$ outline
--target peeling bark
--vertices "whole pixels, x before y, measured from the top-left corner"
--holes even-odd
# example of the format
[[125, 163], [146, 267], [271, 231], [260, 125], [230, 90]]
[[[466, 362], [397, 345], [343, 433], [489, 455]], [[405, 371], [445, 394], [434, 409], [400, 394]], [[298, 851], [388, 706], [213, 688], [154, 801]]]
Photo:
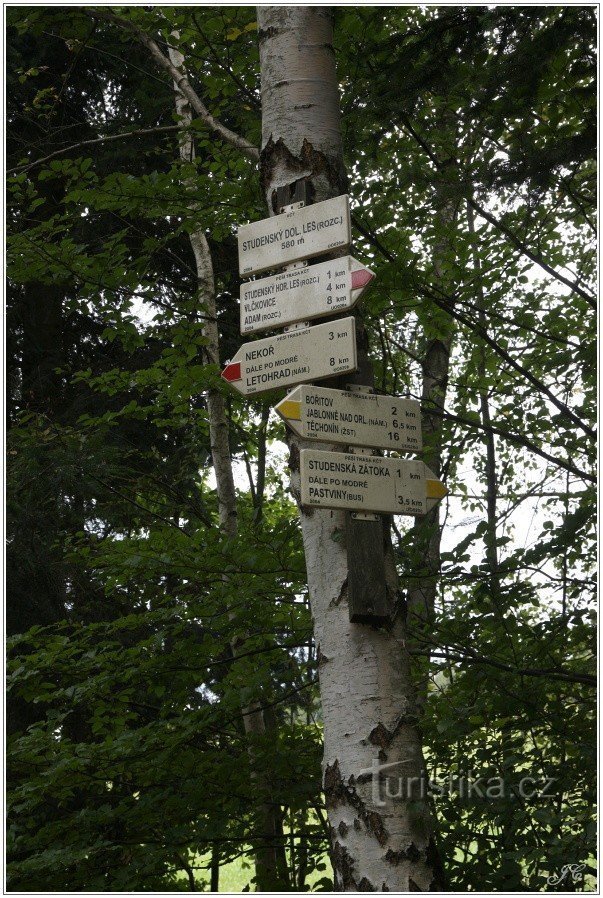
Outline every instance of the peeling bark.
[[258, 31], [260, 51], [262, 101], [262, 148], [260, 154], [260, 176], [268, 207], [275, 213], [275, 188], [288, 185], [302, 178], [310, 178], [314, 193], [311, 201], [319, 201], [344, 192], [347, 181], [344, 169], [338, 92], [332, 31], [332, 11], [330, 7], [267, 6], [258, 8]]
[[[412, 790], [410, 798], [386, 795], [387, 776], [426, 783], [425, 768], [416, 716], [416, 699], [411, 676], [404, 617], [398, 614], [388, 628], [349, 623], [345, 513], [299, 507], [319, 665], [319, 675], [324, 727], [324, 788], [329, 819], [336, 890], [377, 891], [440, 890], [445, 886], [441, 866], [434, 854], [434, 823], [427, 798]], [[338, 90], [332, 41], [331, 10], [324, 7], [258, 7], [262, 92], [263, 137], [259, 168], [268, 210], [276, 213], [276, 190], [305, 177], [313, 202], [346, 192], [346, 179], [342, 153]], [[290, 435], [291, 491], [299, 502], [299, 449], [310, 445]], [[362, 383], [371, 384], [372, 373], [364, 336], [358, 348]], [[391, 549], [386, 550], [388, 590], [397, 595], [397, 577]], [[389, 519], [384, 519], [384, 539], [390, 548]], [[381, 773], [373, 768], [378, 763], [393, 765]], [[322, 443], [319, 447], [337, 451], [337, 447]]]

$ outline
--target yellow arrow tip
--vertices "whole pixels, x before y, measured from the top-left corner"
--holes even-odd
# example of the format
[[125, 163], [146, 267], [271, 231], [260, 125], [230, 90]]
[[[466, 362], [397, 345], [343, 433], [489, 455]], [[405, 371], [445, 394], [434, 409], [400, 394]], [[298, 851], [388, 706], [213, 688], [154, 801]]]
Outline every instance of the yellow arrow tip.
[[428, 479], [426, 482], [426, 497], [430, 499], [440, 499], [447, 495], [448, 491], [444, 483], [438, 480]]
[[284, 417], [291, 420], [301, 420], [301, 413], [300, 408], [301, 404], [299, 401], [289, 400], [283, 400], [277, 407], [280, 414]]

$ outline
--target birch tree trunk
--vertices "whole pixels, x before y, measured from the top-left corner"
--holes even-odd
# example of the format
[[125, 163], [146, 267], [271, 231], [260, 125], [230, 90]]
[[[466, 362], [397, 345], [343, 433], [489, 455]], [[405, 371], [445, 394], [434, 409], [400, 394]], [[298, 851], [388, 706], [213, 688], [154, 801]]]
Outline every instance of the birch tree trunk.
[[[259, 702], [241, 708], [245, 735], [250, 738], [249, 747], [252, 785], [256, 802], [257, 831], [252, 834], [251, 841], [255, 843], [256, 886], [258, 891], [280, 890], [287, 887], [286, 862], [280, 813], [271, 798], [270, 773], [261, 769], [257, 761], [253, 740], [267, 735], [262, 707]], [[232, 538], [238, 533], [236, 497], [229, 443], [229, 428], [224, 398], [220, 391], [210, 388], [207, 393], [207, 403], [211, 452], [216, 480], [220, 526], [225, 536]], [[204, 350], [208, 364], [219, 366], [219, 333], [217, 319], [213, 265], [210, 250], [204, 230], [199, 226], [189, 233], [196, 266], [199, 302], [204, 313], [203, 334], [207, 341]], [[184, 130], [190, 125], [193, 115], [188, 99], [179, 89], [179, 82], [174, 82], [176, 110]], [[189, 131], [183, 130], [180, 141], [180, 156], [185, 163], [195, 159], [194, 141]], [[186, 74], [183, 56], [176, 47], [169, 46], [170, 61], [185, 80]], [[191, 207], [194, 207], [194, 184], [187, 185], [191, 192]], [[231, 648], [235, 658], [240, 646], [233, 644]]]
[[[422, 891], [443, 889], [443, 876], [434, 838], [434, 824], [426, 792], [426, 777], [406, 640], [404, 616], [399, 613], [390, 628], [375, 628], [366, 624], [351, 624], [348, 617], [345, 513], [299, 507], [319, 665], [324, 734], [324, 788], [330, 827], [336, 889], [350, 891]], [[330, 7], [271, 6], [257, 7], [262, 85], [262, 147], [259, 167], [269, 211], [277, 212], [276, 189], [306, 178], [312, 199], [318, 201], [343, 193], [346, 189]], [[290, 438], [291, 488], [299, 503], [299, 451], [305, 442]], [[366, 347], [361, 346], [361, 368], [370, 376]], [[389, 574], [392, 589], [394, 569], [391, 564]], [[320, 448], [336, 449], [323, 443]]]

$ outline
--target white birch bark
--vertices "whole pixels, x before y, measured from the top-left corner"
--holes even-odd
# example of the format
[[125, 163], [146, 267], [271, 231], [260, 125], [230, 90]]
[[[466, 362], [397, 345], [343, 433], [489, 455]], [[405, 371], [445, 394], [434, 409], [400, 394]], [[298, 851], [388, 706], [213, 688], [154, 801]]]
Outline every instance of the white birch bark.
[[[207, 395], [207, 403], [211, 453], [216, 480], [220, 526], [226, 537], [236, 537], [238, 527], [235, 489], [229, 443], [229, 428], [223, 395], [217, 390], [209, 388]], [[278, 815], [270, 800], [270, 776], [257, 769], [252, 746], [250, 747], [251, 775], [256, 792], [260, 796], [258, 804], [259, 832], [254, 833], [260, 845], [255, 851], [257, 888], [264, 890], [286, 885], [280, 878], [276, 844], [279, 838]], [[213, 266], [210, 249], [203, 228], [197, 227], [189, 233], [196, 266], [199, 300], [204, 314], [202, 332], [207, 341], [204, 350], [208, 364], [219, 365], [219, 343]], [[169, 46], [170, 62], [180, 77], [174, 82], [176, 110], [184, 129], [188, 129], [193, 118], [189, 100], [181, 91], [182, 84], [187, 80], [183, 56], [177, 48]], [[241, 707], [244, 729], [247, 736], [256, 737], [265, 735], [266, 729], [262, 708], [258, 701]], [[180, 155], [183, 161], [193, 161], [195, 157], [194, 141], [189, 130], [182, 130], [180, 142]], [[232, 644], [233, 657], [237, 655], [240, 646]], [[173, 33], [174, 40], [178, 41], [178, 33]], [[193, 191], [195, 186], [188, 183], [188, 187]], [[192, 198], [191, 209], [195, 205]]]
[[[233, 537], [237, 531], [236, 497], [229, 446], [228, 425], [223, 396], [218, 390], [209, 389], [207, 396], [207, 403], [211, 451], [216, 479], [220, 527], [228, 537]], [[210, 249], [203, 228], [197, 227], [190, 234], [190, 241], [195, 259], [199, 301], [204, 313], [202, 332], [207, 341], [203, 349], [209, 364], [219, 366], [219, 336], [217, 320], [213, 266]], [[175, 81], [175, 106], [183, 129], [187, 129], [193, 118], [189, 101], [181, 92]], [[183, 161], [192, 162], [195, 157], [194, 141], [189, 130], [183, 130], [180, 140], [180, 156]], [[175, 47], [169, 47], [169, 55], [172, 66], [182, 74], [180, 80], [186, 78], [183, 55]], [[195, 200], [191, 198], [191, 208]]]
[[[389, 629], [350, 623], [348, 615], [345, 517], [342, 512], [299, 508], [319, 663], [321, 700], [324, 725], [324, 785], [330, 828], [337, 890], [351, 891], [421, 891], [442, 889], [443, 884], [434, 838], [434, 825], [426, 795], [421, 796], [421, 780], [427, 788], [403, 618], [400, 614]], [[263, 137], [260, 166], [269, 209], [276, 212], [275, 190], [305, 176], [311, 180], [317, 201], [343, 192], [345, 184], [340, 135], [339, 104], [329, 7], [258, 6], [262, 93]], [[299, 449], [310, 444], [291, 438], [291, 489], [299, 501]], [[377, 775], [374, 766], [392, 765]], [[389, 778], [390, 797], [383, 777]], [[396, 798], [399, 784], [405, 793]]]
[[[315, 193], [314, 201], [319, 201], [335, 195], [333, 185], [345, 186], [340, 120], [339, 97], [332, 40], [332, 16], [330, 7], [291, 6], [273, 7], [258, 7], [258, 27], [260, 34], [261, 87], [262, 97], [262, 149], [260, 155], [260, 170], [269, 208], [276, 212], [273, 195], [277, 187], [285, 186], [300, 178], [310, 177]], [[264, 167], [269, 161], [269, 171]]]

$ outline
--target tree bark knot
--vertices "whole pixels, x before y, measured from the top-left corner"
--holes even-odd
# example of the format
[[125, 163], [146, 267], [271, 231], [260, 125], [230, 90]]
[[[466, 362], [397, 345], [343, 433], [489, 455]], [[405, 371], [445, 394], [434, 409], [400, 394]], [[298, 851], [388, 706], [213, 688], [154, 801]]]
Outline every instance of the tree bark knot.
[[338, 606], [341, 602], [347, 595], [348, 587], [348, 577], [346, 577], [343, 582], [338, 596], [330, 601], [329, 606], [330, 608]]
[[344, 782], [339, 767], [339, 763], [336, 759], [333, 765], [326, 765], [324, 777], [324, 789], [327, 808], [333, 809], [342, 804], [352, 807], [368, 833], [374, 836], [379, 844], [383, 846], [387, 843], [388, 836], [381, 815], [375, 811], [370, 811], [356, 791], [352, 776], [347, 786]]
[[[332, 858], [335, 875], [335, 887], [337, 891], [358, 891], [371, 892], [380, 891], [364, 876], [359, 879], [356, 878], [355, 871], [355, 863], [353, 858], [347, 850], [337, 839], [337, 832], [331, 827], [331, 839], [333, 846]], [[342, 824], [339, 825], [341, 830]]]
[[[335, 838], [332, 838], [333, 848], [333, 865], [335, 873], [336, 887], [337, 891], [377, 891], [367, 878], [363, 877], [357, 882], [354, 873], [354, 860], [350, 854], [342, 844]], [[333, 837], [334, 831], [331, 832]]]
[[300, 468], [300, 451], [298, 445], [293, 441], [289, 443], [289, 452], [288, 467], [291, 472], [299, 472]]
[[380, 722], [369, 734], [369, 740], [371, 744], [376, 745], [382, 748], [388, 748], [394, 735]]
[[418, 715], [411, 713], [407, 713], [400, 716], [397, 720], [393, 730], [389, 730], [380, 722], [371, 731], [368, 738], [370, 743], [384, 749], [389, 747], [394, 739], [398, 734], [402, 726], [406, 725], [411, 726], [417, 726], [419, 719]]
[[[446, 357], [449, 358], [451, 350], [449, 346], [440, 339], [436, 338], [428, 343], [425, 352], [425, 357], [423, 360], [422, 365], [423, 371], [425, 375], [432, 378], [437, 381], [439, 378], [437, 374], [432, 372], [427, 366], [431, 363], [428, 357], [436, 351], [445, 353]], [[447, 377], [447, 372], [443, 375]]]
[[398, 866], [403, 861], [407, 860], [415, 863], [421, 859], [422, 853], [412, 841], [407, 848], [397, 851], [389, 848], [385, 856], [385, 860], [393, 866]]
[[[404, 849], [396, 851], [389, 849], [384, 857], [385, 861], [396, 867], [402, 862], [407, 861], [415, 865], [421, 862], [432, 872], [432, 878], [427, 891], [447, 891], [446, 877], [439, 852], [432, 837], [423, 851], [412, 842]], [[415, 882], [409, 878], [409, 891], [425, 891]]]
[[280, 33], [279, 29], [273, 26], [268, 26], [267, 28], [258, 28], [258, 41], [261, 45], [265, 40], [276, 36]]
[[324, 654], [321, 650], [320, 646], [318, 646], [317, 653], [317, 664], [319, 668], [323, 666], [329, 662], [330, 658]]

